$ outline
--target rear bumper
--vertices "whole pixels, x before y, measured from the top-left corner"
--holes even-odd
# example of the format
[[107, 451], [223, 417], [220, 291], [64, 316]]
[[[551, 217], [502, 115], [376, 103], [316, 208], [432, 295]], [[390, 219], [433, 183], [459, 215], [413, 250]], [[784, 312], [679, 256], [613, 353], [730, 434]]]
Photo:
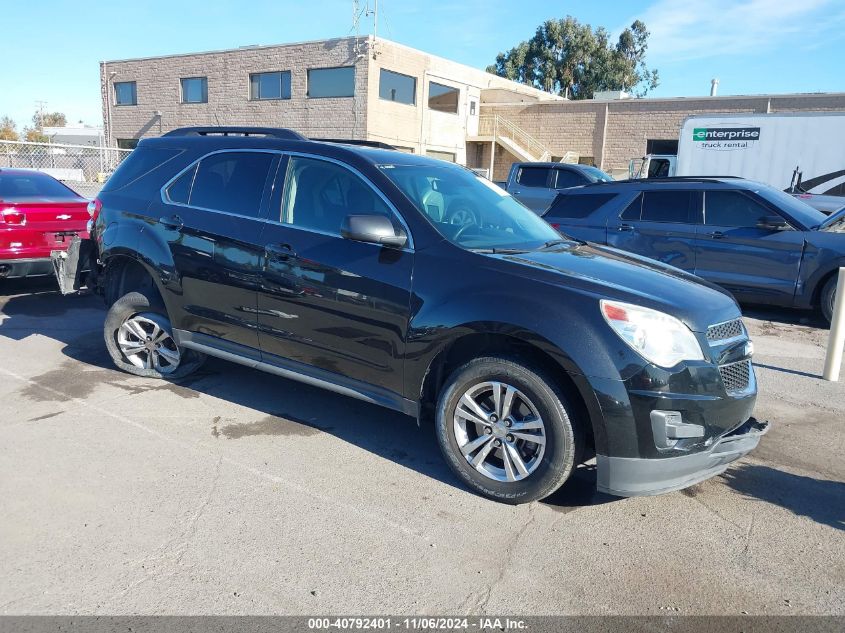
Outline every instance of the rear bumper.
[[96, 245], [91, 239], [82, 239], [76, 235], [71, 241], [67, 250], [55, 250], [51, 252], [50, 271], [55, 274], [62, 295], [77, 293], [82, 287], [84, 274], [93, 271]]
[[0, 279], [7, 278], [18, 278], [51, 275], [53, 271], [50, 258], [25, 258], [21, 259], [0, 259]]
[[598, 491], [624, 497], [661, 494], [693, 485], [723, 472], [730, 463], [744, 456], [757, 446], [761, 437], [769, 431], [769, 422], [759, 422], [752, 417], [738, 428], [716, 440], [708, 449], [686, 455], [666, 458], [632, 458], [597, 455]]

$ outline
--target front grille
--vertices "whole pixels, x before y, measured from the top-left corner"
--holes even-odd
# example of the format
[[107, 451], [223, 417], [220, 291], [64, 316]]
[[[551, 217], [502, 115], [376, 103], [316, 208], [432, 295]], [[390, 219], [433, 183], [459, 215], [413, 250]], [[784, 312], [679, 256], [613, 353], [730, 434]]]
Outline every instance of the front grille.
[[749, 387], [751, 372], [751, 360], [745, 360], [720, 366], [719, 370], [724, 387], [728, 394], [733, 394], [745, 391]]
[[706, 336], [709, 342], [714, 342], [726, 340], [738, 337], [744, 335], [745, 331], [741, 318], [710, 326], [707, 331]]

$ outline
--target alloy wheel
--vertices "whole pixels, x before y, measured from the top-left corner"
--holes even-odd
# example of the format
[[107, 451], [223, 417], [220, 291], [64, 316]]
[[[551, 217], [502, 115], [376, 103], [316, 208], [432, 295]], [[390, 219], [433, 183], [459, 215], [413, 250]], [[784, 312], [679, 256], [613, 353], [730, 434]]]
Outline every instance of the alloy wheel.
[[159, 315], [152, 313], [140, 313], [132, 316], [124, 321], [118, 330], [116, 338], [119, 349], [129, 362], [142, 369], [151, 369], [163, 374], [170, 374], [178, 368], [181, 360], [181, 354], [169, 330], [169, 324]]
[[470, 387], [461, 397], [456, 406], [453, 418], [453, 430], [458, 447], [469, 464], [486, 477], [499, 482], [513, 482], [525, 479], [537, 469], [544, 455], [546, 444], [545, 425], [534, 404], [527, 395], [515, 387], [504, 382], [488, 381]]

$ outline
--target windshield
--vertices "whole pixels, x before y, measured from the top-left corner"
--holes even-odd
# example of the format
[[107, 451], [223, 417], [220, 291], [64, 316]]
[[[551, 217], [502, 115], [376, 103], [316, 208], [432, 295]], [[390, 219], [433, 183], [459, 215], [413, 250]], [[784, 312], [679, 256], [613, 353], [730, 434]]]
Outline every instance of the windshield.
[[540, 247], [549, 242], [561, 239], [561, 235], [542, 219], [513, 198], [500, 187], [468, 170], [457, 166], [426, 164], [409, 166], [395, 165], [380, 165], [383, 172], [411, 201], [428, 219], [441, 235], [452, 242], [467, 249], [528, 250]]
[[802, 229], [813, 229], [818, 227], [825, 221], [826, 215], [791, 195], [767, 185], [760, 185], [756, 192], [766, 200], [774, 205], [786, 215], [787, 219], [791, 219], [798, 223]]
[[597, 182], [609, 182], [614, 181], [614, 178], [600, 169], [592, 166], [582, 166], [582, 170], [592, 181]]

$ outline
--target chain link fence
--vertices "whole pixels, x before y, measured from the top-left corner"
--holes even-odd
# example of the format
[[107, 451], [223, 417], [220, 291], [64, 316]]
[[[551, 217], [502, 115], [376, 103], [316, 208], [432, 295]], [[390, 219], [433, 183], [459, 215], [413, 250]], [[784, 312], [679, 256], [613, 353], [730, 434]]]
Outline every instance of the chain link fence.
[[89, 198], [95, 197], [109, 176], [132, 150], [105, 147], [27, 142], [23, 141], [0, 141], [0, 167], [32, 169], [44, 172], [59, 180], [84, 197]]

